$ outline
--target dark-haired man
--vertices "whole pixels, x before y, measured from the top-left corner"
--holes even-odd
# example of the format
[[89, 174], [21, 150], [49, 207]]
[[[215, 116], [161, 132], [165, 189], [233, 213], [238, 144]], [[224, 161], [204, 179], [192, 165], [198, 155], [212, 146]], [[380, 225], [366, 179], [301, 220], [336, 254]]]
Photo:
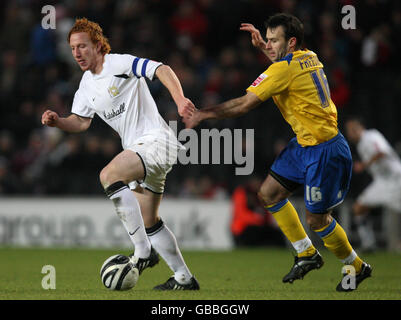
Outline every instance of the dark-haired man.
[[320, 268], [323, 264], [323, 259], [307, 235], [294, 208], [288, 198], [297, 187], [303, 185], [306, 210], [306, 220], [309, 225], [322, 239], [326, 247], [332, 252], [345, 264], [354, 267], [356, 276], [356, 287], [344, 286], [342, 280], [337, 287], [337, 291], [349, 291], [355, 289], [363, 280], [371, 275], [371, 266], [361, 260], [352, 248], [344, 231], [331, 215], [332, 209], [343, 201], [349, 187], [352, 168], [352, 160], [349, 146], [337, 126], [337, 110], [330, 96], [329, 88], [322, 64], [314, 52], [302, 49], [303, 35], [303, 25], [295, 16], [279, 13], [266, 20], [266, 42], [252, 24], [242, 24], [240, 30], [250, 32], [253, 45], [261, 50], [273, 63], [247, 89], [247, 93], [241, 97], [220, 104], [195, 111], [190, 117], [183, 120], [190, 129], [206, 119], [221, 119], [243, 115], [271, 97], [296, 135], [276, 159], [258, 193], [259, 197], [265, 208], [273, 214], [281, 230], [292, 244], [297, 253], [293, 267], [282, 281], [291, 283], [297, 279], [301, 279], [311, 270]]

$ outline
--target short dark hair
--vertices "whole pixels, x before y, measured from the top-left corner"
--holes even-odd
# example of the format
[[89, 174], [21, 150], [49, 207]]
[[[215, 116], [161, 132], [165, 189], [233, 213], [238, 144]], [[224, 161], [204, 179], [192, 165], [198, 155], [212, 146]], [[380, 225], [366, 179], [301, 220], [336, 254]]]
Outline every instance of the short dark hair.
[[300, 20], [296, 17], [290, 14], [282, 13], [278, 13], [269, 17], [265, 22], [265, 27], [268, 28], [273, 29], [279, 26], [282, 26], [284, 30], [286, 42], [292, 37], [295, 37], [297, 41], [295, 48], [298, 49], [302, 48], [303, 43], [304, 39], [304, 30], [303, 25]]

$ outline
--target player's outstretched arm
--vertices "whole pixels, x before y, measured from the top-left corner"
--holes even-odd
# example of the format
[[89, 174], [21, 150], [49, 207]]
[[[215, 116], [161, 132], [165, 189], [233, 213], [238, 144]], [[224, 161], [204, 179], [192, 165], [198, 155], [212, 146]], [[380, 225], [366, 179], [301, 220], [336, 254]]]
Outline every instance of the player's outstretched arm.
[[173, 70], [167, 65], [162, 65], [158, 67], [155, 74], [165, 87], [167, 88], [171, 95], [177, 106], [178, 112], [180, 116], [184, 117], [188, 117], [192, 115], [195, 109], [195, 107], [191, 100], [185, 97], [183, 91], [181, 84], [177, 76]]
[[251, 35], [251, 41], [254, 47], [259, 48], [266, 56], [267, 54], [266, 47], [266, 43], [262, 37], [259, 30], [255, 28], [253, 24], [247, 23], [241, 23], [240, 30], [249, 32]]
[[209, 119], [219, 119], [232, 118], [240, 116], [247, 113], [254, 108], [261, 104], [262, 101], [252, 92], [248, 92], [243, 96], [238, 98], [232, 99], [215, 106], [206, 107], [199, 110], [195, 109], [193, 113], [190, 117], [182, 119], [187, 128], [191, 128], [195, 127], [202, 121]]
[[66, 117], [61, 117], [55, 112], [51, 110], [47, 110], [42, 114], [42, 118], [41, 120], [42, 124], [51, 127], [56, 127], [66, 132], [75, 133], [84, 131], [88, 129], [91, 123], [92, 118], [81, 117], [75, 114], [71, 114], [70, 116]]

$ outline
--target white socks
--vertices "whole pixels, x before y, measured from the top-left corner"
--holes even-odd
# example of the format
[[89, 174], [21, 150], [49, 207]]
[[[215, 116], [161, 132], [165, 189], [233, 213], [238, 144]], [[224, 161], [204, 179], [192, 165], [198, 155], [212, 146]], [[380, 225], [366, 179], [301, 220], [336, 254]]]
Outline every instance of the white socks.
[[138, 200], [128, 186], [121, 182], [116, 182], [107, 188], [106, 193], [108, 197], [112, 200], [115, 206], [117, 214], [119, 217], [129, 235], [131, 240], [135, 247], [134, 257], [143, 258], [149, 257], [151, 248], [151, 244], [147, 236]]
[[181, 284], [186, 284], [190, 282], [192, 275], [185, 263], [174, 235], [161, 220], [151, 227], [145, 229], [139, 203], [135, 196], [128, 186], [122, 182], [117, 182], [107, 187], [106, 192], [107, 196], [113, 201], [117, 213], [120, 219], [128, 233], [132, 242], [135, 246], [134, 257], [143, 258], [149, 257], [151, 246], [157, 251], [174, 273], [175, 280]]
[[174, 271], [174, 276], [175, 280], [181, 284], [186, 284], [190, 282], [192, 275], [186, 265], [179, 248], [176, 239], [174, 235], [163, 222], [162, 219], [152, 227], [146, 229], [149, 238], [152, 245], [155, 249], [161, 256], [166, 262], [172, 271]]
[[308, 236], [303, 239], [293, 242], [291, 242], [291, 243], [293, 247], [296, 251], [299, 254], [303, 252], [308, 249], [308, 248], [312, 246], [312, 243], [309, 237]]

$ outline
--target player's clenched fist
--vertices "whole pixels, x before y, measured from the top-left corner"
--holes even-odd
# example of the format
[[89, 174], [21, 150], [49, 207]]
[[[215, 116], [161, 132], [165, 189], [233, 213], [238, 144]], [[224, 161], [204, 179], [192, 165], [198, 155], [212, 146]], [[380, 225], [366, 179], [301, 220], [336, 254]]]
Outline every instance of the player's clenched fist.
[[58, 114], [55, 112], [50, 110], [46, 110], [42, 115], [42, 117], [41, 121], [43, 125], [46, 125], [52, 127], [56, 126], [57, 122], [58, 122], [59, 118]]

